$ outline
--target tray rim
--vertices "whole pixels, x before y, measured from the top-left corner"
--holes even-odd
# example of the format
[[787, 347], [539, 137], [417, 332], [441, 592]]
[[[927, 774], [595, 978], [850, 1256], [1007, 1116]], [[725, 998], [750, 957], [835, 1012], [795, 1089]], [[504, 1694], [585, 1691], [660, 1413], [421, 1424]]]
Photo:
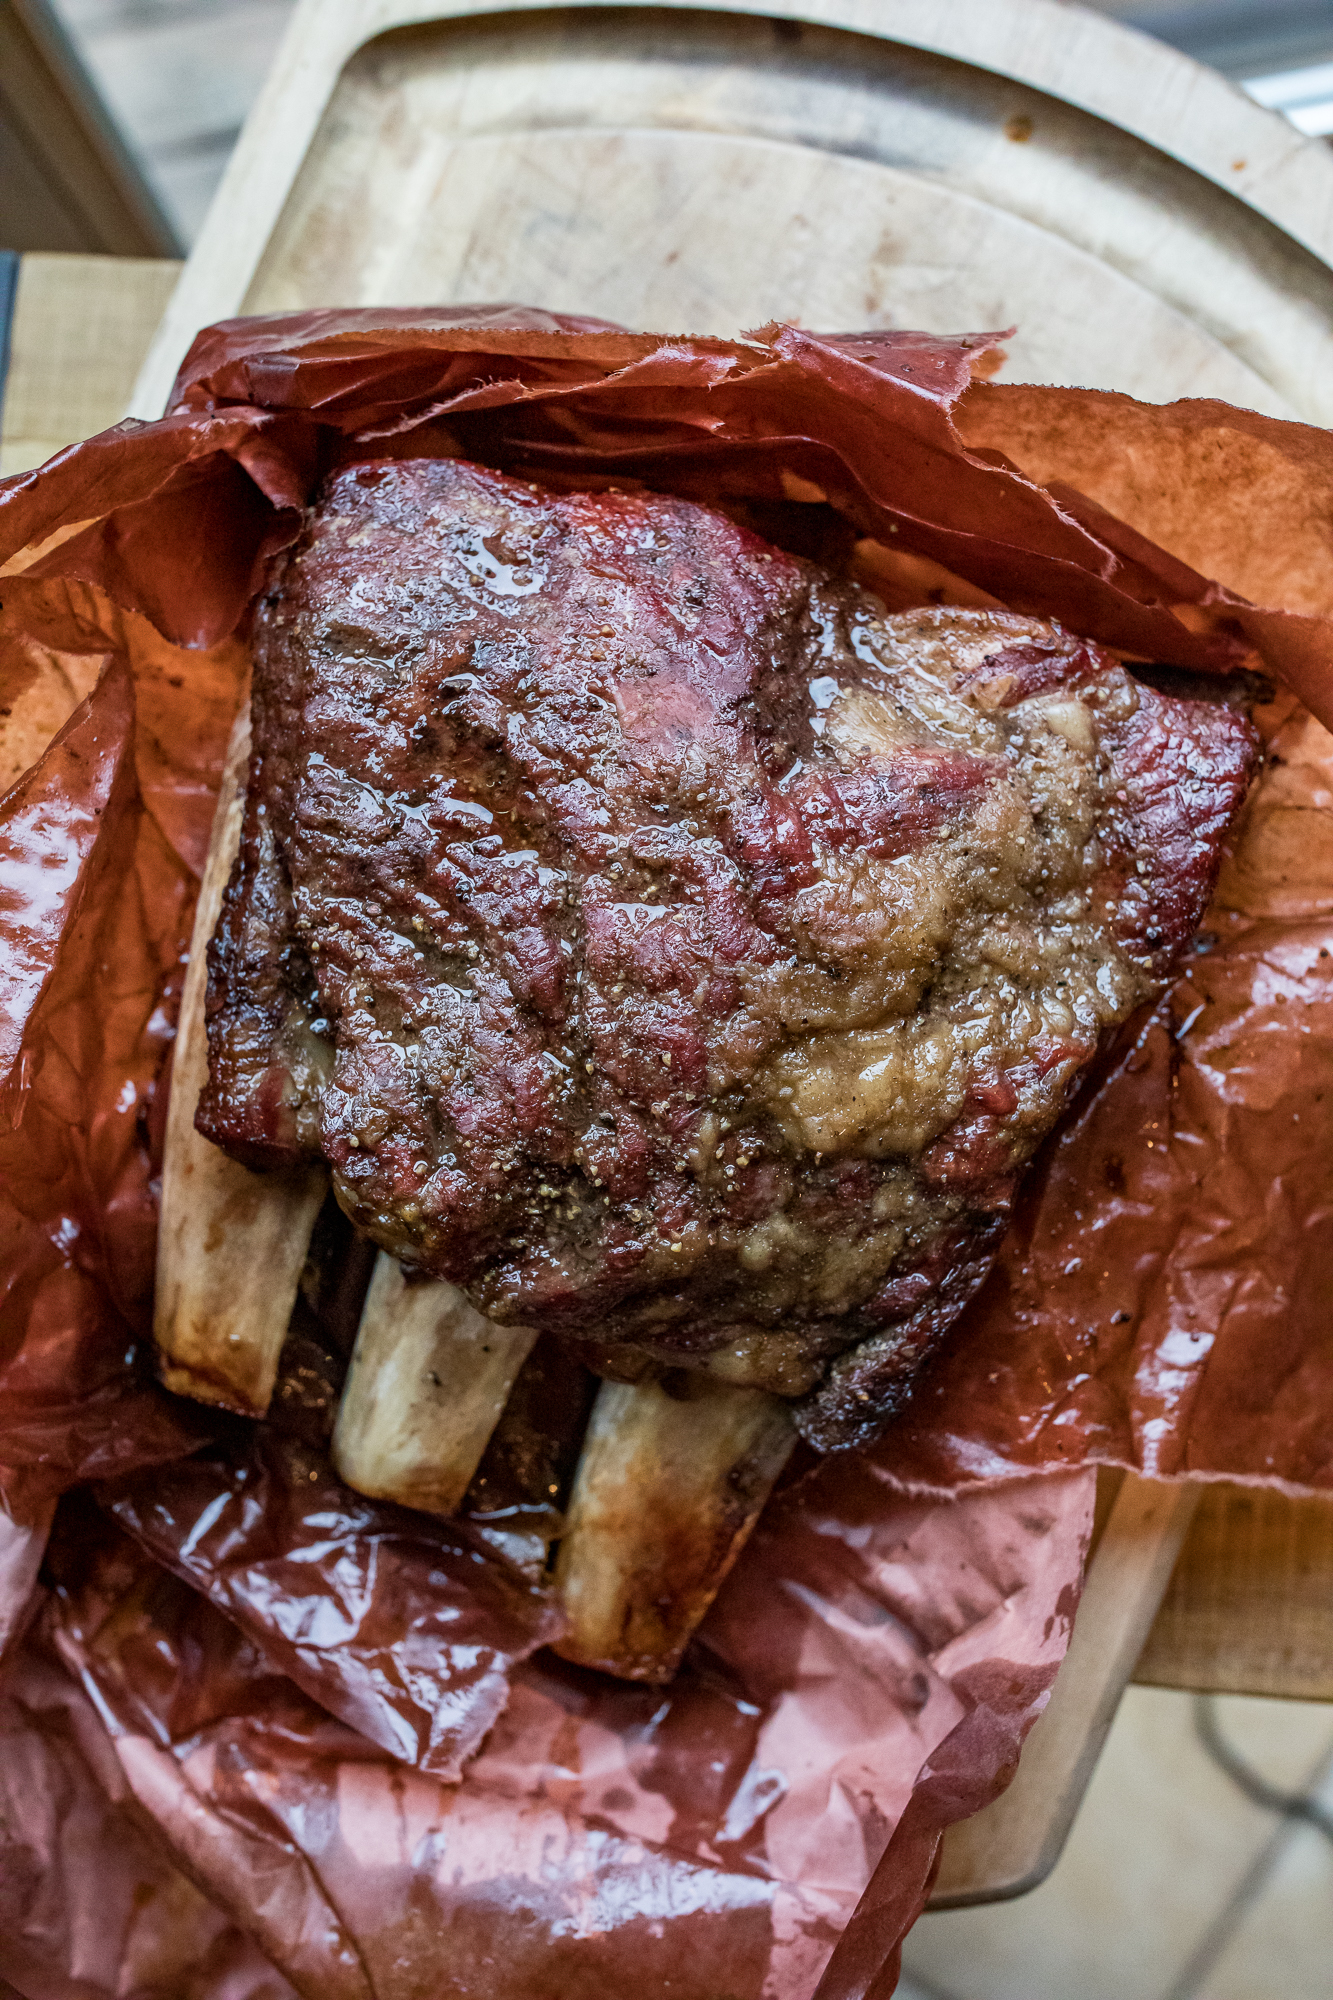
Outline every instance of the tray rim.
[[[592, 0], [557, 0], [558, 11], [622, 13], [633, 8], [785, 19], [874, 38], [947, 58], [1050, 96], [1141, 140], [1233, 196], [1333, 269], [1333, 149], [1301, 134], [1278, 113], [1262, 108], [1219, 74], [1130, 27], [1060, 0], [870, 0]], [[238, 314], [346, 65], [371, 42], [396, 29], [553, 11], [552, 0], [299, 0], [265, 86], [250, 113], [218, 191], [141, 369], [127, 414], [149, 420], [161, 414], [181, 360], [200, 327]]]

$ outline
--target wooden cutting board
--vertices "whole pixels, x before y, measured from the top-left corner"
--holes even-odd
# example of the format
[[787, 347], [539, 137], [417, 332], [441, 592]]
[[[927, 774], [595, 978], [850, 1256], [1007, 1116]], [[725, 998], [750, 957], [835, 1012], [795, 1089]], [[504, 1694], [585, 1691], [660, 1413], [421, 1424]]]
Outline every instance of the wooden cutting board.
[[399, 304], [513, 297], [663, 330], [729, 333], [780, 315], [827, 327], [890, 323], [949, 330], [1018, 323], [1009, 377], [1114, 386], [1150, 398], [1212, 393], [1278, 413], [1332, 419], [1333, 159], [1185, 57], [1051, 0], [764, 0], [729, 7], [485, 5], [485, 0], [302, 0], [140, 380], [135, 413], [156, 414], [193, 330], [226, 314], [317, 304]]
[[[515, 299], [658, 330], [729, 334], [777, 317], [824, 328], [893, 324], [948, 331], [1017, 325], [1004, 377], [1114, 387], [1152, 401], [1207, 394], [1269, 412], [1333, 423], [1333, 156], [1183, 57], [1056, 0], [755, 0], [720, 11], [680, 4], [493, 8], [474, 0], [304, 0], [139, 376], [132, 413], [156, 416], [197, 327], [234, 314], [311, 306]], [[1053, 1865], [1186, 1533], [1199, 1494], [1130, 1480], [1112, 1494], [1066, 1668], [1008, 1794], [948, 1836], [937, 1900], [953, 1905], [1021, 1892]], [[1281, 1692], [1313, 1647], [1329, 1655], [1333, 1611], [1294, 1606], [1333, 1508], [1296, 1530], [1255, 1527], [1243, 1583], [1227, 1565], [1229, 1502], [1210, 1495], [1146, 1657], [1156, 1680]], [[1292, 1644], [1279, 1658], [1270, 1642], [1277, 1604]]]

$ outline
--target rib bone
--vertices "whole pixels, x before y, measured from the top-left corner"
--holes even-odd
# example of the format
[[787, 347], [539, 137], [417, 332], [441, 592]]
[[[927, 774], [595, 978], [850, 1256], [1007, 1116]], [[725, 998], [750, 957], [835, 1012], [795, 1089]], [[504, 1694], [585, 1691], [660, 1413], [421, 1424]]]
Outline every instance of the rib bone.
[[333, 1443], [333, 1462], [344, 1481], [360, 1492], [438, 1515], [450, 1515], [460, 1504], [536, 1335], [531, 1329], [496, 1325], [478, 1313], [459, 1290], [442, 1281], [409, 1284], [394, 1258], [382, 1253], [376, 1262], [339, 1411]]
[[766, 1392], [722, 1385], [707, 1376], [679, 1371], [662, 1383], [602, 1384], [581, 1455], [556, 1566], [556, 1578], [571, 1629], [556, 1649], [566, 1658], [629, 1679], [663, 1682], [672, 1678], [686, 1644], [746, 1541], [795, 1440], [795, 1429], [786, 1403]]
[[193, 1118], [208, 1062], [205, 1026], [206, 953], [240, 840], [250, 736], [248, 706], [233, 730], [196, 913], [174, 1057], [163, 1172], [154, 1329], [163, 1383], [174, 1392], [254, 1416], [266, 1413], [314, 1222], [326, 1190], [326, 1174], [317, 1167], [259, 1175], [233, 1161], [195, 1132]]

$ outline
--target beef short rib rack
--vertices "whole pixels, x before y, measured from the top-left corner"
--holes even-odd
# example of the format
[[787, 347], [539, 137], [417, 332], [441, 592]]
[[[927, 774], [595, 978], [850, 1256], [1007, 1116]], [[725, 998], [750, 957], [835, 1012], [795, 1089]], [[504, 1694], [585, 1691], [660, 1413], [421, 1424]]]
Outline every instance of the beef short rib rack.
[[364, 464], [331, 477], [256, 615], [252, 758], [241, 845], [208, 959], [209, 1077], [195, 1121], [206, 1138], [256, 1169], [327, 1161], [338, 1198], [359, 1228], [409, 1269], [455, 1283], [491, 1321], [557, 1334], [612, 1383], [718, 1385], [784, 1399], [807, 1440], [829, 1450], [873, 1436], [990, 1266], [1021, 1172], [1104, 1037], [1157, 990], [1198, 923], [1258, 750], [1251, 723], [1226, 701], [1165, 694], [1058, 626], [1000, 612], [932, 608], [890, 616], [872, 592], [766, 543], [722, 514], [658, 493], [554, 494], [462, 461]]
[[355, 1223], [406, 1264], [461, 1285], [488, 1315], [581, 1339], [608, 1374], [683, 1362], [798, 1400], [798, 1422], [817, 1445], [852, 1442], [893, 1410], [921, 1356], [986, 1268], [1016, 1180], [1103, 1035], [1149, 995], [1196, 925], [1255, 754], [1251, 726], [1229, 707], [1160, 696], [1094, 648], [1033, 620], [944, 609], [886, 617], [878, 601], [697, 506], [659, 495], [550, 495], [470, 464], [444, 460], [364, 466], [335, 477], [260, 609], [255, 653], [254, 746], [242, 850], [211, 951], [210, 1080], [197, 1120], [207, 1137], [253, 1166], [323, 1155]]

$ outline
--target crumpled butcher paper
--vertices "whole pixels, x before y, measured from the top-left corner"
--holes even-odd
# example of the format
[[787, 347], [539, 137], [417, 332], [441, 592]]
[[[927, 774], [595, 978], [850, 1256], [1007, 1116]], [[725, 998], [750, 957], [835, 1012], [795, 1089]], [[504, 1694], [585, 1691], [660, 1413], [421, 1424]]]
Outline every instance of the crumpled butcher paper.
[[[1333, 1105], [1333, 443], [1325, 433], [1201, 401], [1151, 409], [1115, 395], [991, 383], [996, 338], [765, 329], [741, 342], [658, 338], [518, 307], [314, 313], [225, 324], [198, 337], [161, 423], [122, 425], [0, 485], [0, 1638], [0, 1980], [35, 2000], [574, 2000], [887, 2000], [945, 1828], [1003, 1789], [1065, 1649], [1090, 1531], [1094, 1466], [1333, 1487], [1333, 1264], [1326, 1187]], [[887, 1435], [869, 1452], [793, 1465], [669, 1690], [615, 1684], [545, 1652], [560, 1615], [463, 1522], [438, 1523], [350, 1495], [310, 1446], [176, 1401], [156, 1385], [149, 1349], [156, 1196], [175, 1011], [226, 736], [245, 689], [247, 607], [323, 474], [354, 459], [460, 453], [551, 485], [646, 485], [749, 511], [802, 549], [839, 535], [891, 606], [995, 603], [1056, 618], [1126, 655], [1201, 673], [1260, 669], [1268, 754], [1190, 965], [1108, 1052], [1034, 1170], [997, 1269]]]

